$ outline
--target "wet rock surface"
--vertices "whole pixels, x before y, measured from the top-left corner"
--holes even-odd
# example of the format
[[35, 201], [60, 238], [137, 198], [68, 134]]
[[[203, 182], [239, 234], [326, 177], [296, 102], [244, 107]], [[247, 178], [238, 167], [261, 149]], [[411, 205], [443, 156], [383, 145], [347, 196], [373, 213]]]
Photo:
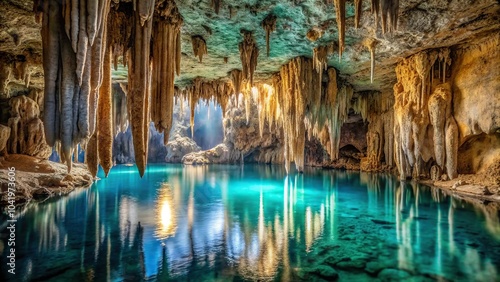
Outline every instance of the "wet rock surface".
[[[15, 198], [16, 204], [20, 204], [35, 199], [39, 200], [54, 196], [67, 194], [77, 188], [85, 188], [90, 186], [94, 180], [87, 168], [85, 164], [76, 163], [71, 174], [67, 174], [67, 169], [65, 165], [29, 156], [12, 154], [6, 157], [0, 158], [0, 171], [5, 172], [11, 167], [15, 168], [15, 183], [16, 187]], [[1, 173], [0, 176], [1, 196], [0, 203], [6, 204], [8, 196], [8, 185], [9, 181], [7, 173]]]

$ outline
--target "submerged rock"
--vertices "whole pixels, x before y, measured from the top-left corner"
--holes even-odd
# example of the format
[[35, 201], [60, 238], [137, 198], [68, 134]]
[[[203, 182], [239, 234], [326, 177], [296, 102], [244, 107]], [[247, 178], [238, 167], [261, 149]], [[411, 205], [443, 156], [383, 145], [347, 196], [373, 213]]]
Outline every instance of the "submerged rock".
[[403, 270], [397, 269], [387, 268], [385, 269], [384, 269], [379, 273], [377, 277], [382, 280], [385, 281], [400, 281], [404, 279], [409, 278], [411, 275], [407, 272]]

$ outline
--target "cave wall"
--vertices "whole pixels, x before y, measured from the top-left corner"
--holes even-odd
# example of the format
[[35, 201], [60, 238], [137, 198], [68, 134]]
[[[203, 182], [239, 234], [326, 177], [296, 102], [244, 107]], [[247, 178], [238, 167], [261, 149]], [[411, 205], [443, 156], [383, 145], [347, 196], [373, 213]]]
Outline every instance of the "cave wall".
[[[392, 167], [392, 157], [401, 179], [414, 178], [430, 178], [434, 180], [455, 179], [459, 173], [487, 173], [491, 176], [496, 177], [500, 160], [498, 145], [500, 122], [500, 57], [500, 35], [496, 34], [475, 41], [473, 45], [464, 45], [451, 48], [428, 49], [403, 59], [396, 67], [397, 82], [394, 86], [393, 100], [385, 93], [380, 96], [384, 104], [368, 110], [369, 127], [367, 137], [368, 148], [366, 157], [362, 163], [361, 170], [379, 170], [384, 167], [388, 168]], [[371, 99], [372, 104], [378, 102], [376, 97]]]
[[478, 173], [483, 174], [487, 177], [493, 177], [500, 184], [500, 59], [500, 34], [497, 33], [477, 41], [473, 45], [459, 47], [455, 53], [452, 76], [453, 80], [452, 87], [454, 97], [453, 102], [453, 111], [459, 130], [458, 173]]

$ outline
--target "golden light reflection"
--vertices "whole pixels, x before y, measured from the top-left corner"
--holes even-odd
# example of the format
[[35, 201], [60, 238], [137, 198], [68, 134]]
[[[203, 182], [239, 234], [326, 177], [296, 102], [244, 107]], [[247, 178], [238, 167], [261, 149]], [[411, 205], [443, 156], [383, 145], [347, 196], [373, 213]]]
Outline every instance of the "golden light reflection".
[[160, 190], [160, 194], [158, 196], [156, 207], [157, 221], [156, 226], [155, 237], [161, 239], [165, 239], [174, 235], [176, 231], [177, 227], [177, 220], [175, 212], [175, 205], [173, 197], [173, 193], [169, 184], [165, 184]]

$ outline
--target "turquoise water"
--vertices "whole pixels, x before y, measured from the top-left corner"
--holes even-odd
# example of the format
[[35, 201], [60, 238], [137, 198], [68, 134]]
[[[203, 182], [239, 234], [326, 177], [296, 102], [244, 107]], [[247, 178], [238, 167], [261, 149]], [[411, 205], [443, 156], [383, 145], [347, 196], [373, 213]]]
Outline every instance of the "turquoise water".
[[388, 280], [423, 281], [441, 279], [460, 281], [500, 281], [500, 232], [499, 213], [494, 204], [474, 204], [448, 196], [437, 190], [411, 183], [401, 183], [391, 176], [375, 174], [309, 169], [303, 174], [292, 174], [287, 177], [282, 167], [265, 165], [186, 167], [179, 165], [150, 165], [143, 179], [139, 179], [136, 167], [120, 166], [114, 168], [108, 178], [97, 182], [89, 189], [80, 189], [67, 196], [31, 205], [20, 213], [16, 233], [16, 276], [7, 275], [6, 268], [7, 231], [2, 227], [0, 274], [3, 280], [15, 277], [14, 281], [44, 280], [57, 281], [243, 281], [247, 280], [310, 281], [332, 280], [337, 277], [342, 281]]

